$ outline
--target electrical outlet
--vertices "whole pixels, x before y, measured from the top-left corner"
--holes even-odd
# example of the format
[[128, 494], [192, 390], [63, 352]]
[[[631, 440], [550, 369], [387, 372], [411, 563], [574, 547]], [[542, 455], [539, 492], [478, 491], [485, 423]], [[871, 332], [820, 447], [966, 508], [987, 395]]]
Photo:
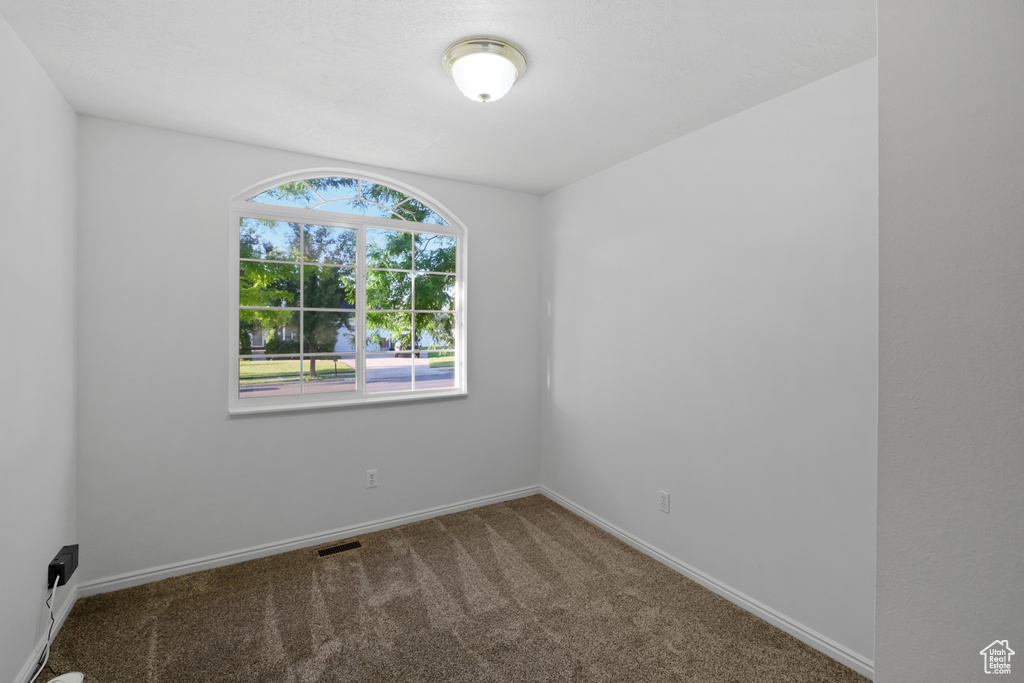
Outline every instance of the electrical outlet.
[[668, 492], [659, 490], [659, 507], [661, 511], [667, 514], [670, 512], [670, 495]]
[[371, 469], [367, 470], [366, 487], [369, 488], [377, 487], [378, 483], [377, 474], [377, 469]]

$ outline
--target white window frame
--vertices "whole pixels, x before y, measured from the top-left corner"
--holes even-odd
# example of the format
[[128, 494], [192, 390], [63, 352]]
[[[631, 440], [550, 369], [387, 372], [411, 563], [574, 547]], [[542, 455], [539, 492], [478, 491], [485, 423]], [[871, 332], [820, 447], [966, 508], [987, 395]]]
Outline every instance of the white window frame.
[[[399, 181], [369, 172], [343, 168], [313, 168], [281, 175], [253, 185], [234, 196], [230, 201], [228, 241], [228, 302], [230, 311], [228, 329], [228, 414], [242, 414], [338, 408], [467, 396], [466, 299], [466, 263], [468, 247], [467, 231], [464, 225], [437, 200]], [[257, 218], [354, 229], [358, 230], [356, 279], [358, 292], [356, 306], [357, 315], [356, 338], [357, 375], [355, 391], [244, 398], [239, 398], [239, 306], [240, 222], [242, 218]], [[455, 347], [454, 388], [422, 389], [375, 393], [365, 393], [366, 354], [365, 341], [365, 290], [366, 274], [365, 229], [373, 227], [453, 236], [457, 238], [454, 304], [455, 316], [454, 341]], [[426, 205], [449, 225], [441, 225], [252, 202], [248, 199], [286, 183], [315, 177], [341, 177], [362, 180], [394, 188]], [[411, 358], [413, 375], [415, 358]]]

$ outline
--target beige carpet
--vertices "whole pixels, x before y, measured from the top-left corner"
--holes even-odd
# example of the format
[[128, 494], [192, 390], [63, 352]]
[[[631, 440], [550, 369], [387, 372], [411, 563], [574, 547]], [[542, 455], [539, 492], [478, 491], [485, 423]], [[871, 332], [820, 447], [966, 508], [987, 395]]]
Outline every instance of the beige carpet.
[[502, 682], [563, 681], [658, 681], [779, 683], [864, 681], [868, 680], [642, 554], [541, 496], [532, 496], [361, 536], [361, 548], [320, 558], [313, 549], [297, 551], [79, 600], [55, 642], [50, 669], [57, 672], [76, 670], [87, 674], [86, 683], [196, 682], [417, 681]]

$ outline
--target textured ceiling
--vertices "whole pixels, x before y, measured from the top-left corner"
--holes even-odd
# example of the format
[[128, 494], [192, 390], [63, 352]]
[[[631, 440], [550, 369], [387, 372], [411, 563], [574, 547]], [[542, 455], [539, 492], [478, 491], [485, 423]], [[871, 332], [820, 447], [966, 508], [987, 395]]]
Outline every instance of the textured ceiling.
[[[875, 56], [875, 0], [377, 0], [359, 3], [341, 0], [0, 0], [0, 10], [78, 113], [537, 193], [550, 191], [689, 132]], [[528, 57], [528, 72], [503, 100], [482, 105], [463, 98], [440, 65], [442, 52], [451, 42], [475, 35], [499, 36], [518, 45]]]

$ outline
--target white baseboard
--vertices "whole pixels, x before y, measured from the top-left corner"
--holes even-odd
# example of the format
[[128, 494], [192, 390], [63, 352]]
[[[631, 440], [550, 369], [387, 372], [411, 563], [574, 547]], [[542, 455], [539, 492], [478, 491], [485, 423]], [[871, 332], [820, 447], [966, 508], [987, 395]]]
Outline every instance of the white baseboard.
[[540, 493], [565, 508], [598, 526], [634, 548], [698, 583], [747, 611], [757, 616], [848, 667], [873, 680], [873, 660], [868, 659], [802, 624], [788, 617], [672, 556], [667, 554], [576, 504], [544, 486], [540, 486]]
[[355, 536], [487, 505], [540, 493], [540, 487], [532, 486], [493, 495], [477, 498], [456, 503], [333, 530], [206, 557], [186, 562], [169, 564], [136, 572], [132, 572], [85, 582], [78, 586], [78, 595], [84, 597], [129, 588], [159, 580], [318, 545]]
[[[300, 549], [491, 504], [541, 493], [556, 503], [593, 523], [631, 546], [800, 640], [810, 646], [873, 680], [873, 661], [849, 649], [670, 555], [665, 553], [544, 486], [532, 486], [366, 523], [180, 563], [176, 563], [87, 582], [79, 585], [71, 598], [62, 606], [55, 628], [56, 634], [77, 598], [128, 588], [163, 579]], [[31, 659], [25, 666], [16, 683], [26, 683], [46, 642], [42, 639]]]
[[[47, 644], [47, 635], [49, 631], [49, 625], [41, 636], [29, 659], [25, 663], [18, 675], [14, 678], [14, 683], [28, 683], [35, 672], [39, 661]], [[55, 639], [68, 615], [79, 597], [77, 582], [73, 581], [65, 586], [71, 586], [70, 593], [55, 613], [52, 636]], [[47, 681], [51, 678], [44, 674], [36, 681]], [[60, 587], [58, 587], [57, 595], [61, 594]]]

